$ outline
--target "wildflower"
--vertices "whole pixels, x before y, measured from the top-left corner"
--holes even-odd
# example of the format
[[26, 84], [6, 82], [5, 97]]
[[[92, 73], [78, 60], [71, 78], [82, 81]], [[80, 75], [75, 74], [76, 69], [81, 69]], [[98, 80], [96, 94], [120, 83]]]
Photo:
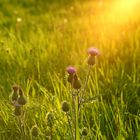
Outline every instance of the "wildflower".
[[67, 71], [69, 74], [68, 79], [68, 83], [69, 81], [74, 89], [78, 89], [81, 88], [81, 84], [79, 80], [77, 75], [76, 74], [77, 71], [76, 68], [75, 68], [71, 66], [69, 66], [68, 68], [67, 66]]
[[69, 74], [72, 75], [70, 74], [75, 74], [77, 70], [75, 70], [77, 69], [71, 66], [68, 66], [70, 67], [66, 67], [68, 68], [66, 69]]
[[67, 101], [63, 101], [62, 104], [62, 109], [64, 112], [68, 112], [70, 109], [69, 105]]
[[93, 65], [96, 63], [96, 56], [100, 55], [99, 54], [99, 50], [96, 48], [89, 48], [88, 51], [89, 56], [87, 62], [88, 64], [92, 66]]
[[88, 54], [92, 56], [98, 56], [99, 54], [99, 50], [96, 48], [92, 48], [92, 47], [88, 49]]

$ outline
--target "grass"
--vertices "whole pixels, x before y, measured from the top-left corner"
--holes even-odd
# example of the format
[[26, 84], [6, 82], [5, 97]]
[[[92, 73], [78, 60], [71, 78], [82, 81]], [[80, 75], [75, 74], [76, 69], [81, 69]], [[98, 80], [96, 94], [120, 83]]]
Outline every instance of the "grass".
[[[50, 134], [50, 128], [45, 117], [48, 112], [53, 112], [54, 120], [52, 130], [52, 140], [71, 140], [69, 132], [69, 127], [66, 116], [61, 109], [61, 103], [64, 99], [71, 103], [70, 87], [67, 81], [67, 75], [65, 71], [68, 65], [75, 65], [78, 69], [78, 74], [83, 85], [88, 68], [86, 63], [87, 53], [86, 55], [87, 48], [94, 44], [102, 52], [98, 60], [98, 64], [92, 69], [85, 96], [86, 99], [95, 98], [93, 102], [85, 104], [81, 110], [81, 117], [79, 120], [79, 131], [81, 139], [120, 140], [140, 140], [140, 64], [139, 60], [140, 46], [140, 29], [139, 25], [140, 19], [140, 15], [133, 19], [130, 18], [126, 23], [120, 24], [118, 16], [117, 21], [108, 19], [109, 17], [101, 13], [106, 13], [110, 4], [106, 1], [102, 8], [98, 1], [74, 1], [69, 2], [62, 0], [60, 3], [56, 1], [45, 1], [25, 0], [21, 2], [14, 0], [11, 2], [8, 0], [0, 1], [0, 15], [1, 19], [0, 24], [0, 107], [0, 140], [16, 140], [23, 139], [18, 119], [13, 113], [13, 107], [9, 98], [12, 84], [19, 84], [23, 89], [27, 98], [27, 103], [24, 108], [25, 112], [24, 125], [24, 132], [26, 140], [36, 139], [40, 140], [47, 139], [46, 136]], [[33, 138], [31, 134], [31, 127], [37, 124], [39, 131], [39, 137]], [[88, 130], [88, 135], [84, 138], [80, 133], [85, 126]], [[138, 13], [139, 9], [135, 9]]]

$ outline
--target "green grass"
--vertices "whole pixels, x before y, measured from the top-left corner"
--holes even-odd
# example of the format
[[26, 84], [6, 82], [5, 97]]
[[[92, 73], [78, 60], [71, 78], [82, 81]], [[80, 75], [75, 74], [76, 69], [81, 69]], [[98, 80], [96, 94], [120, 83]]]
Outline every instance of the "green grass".
[[[32, 138], [30, 131], [33, 125], [37, 125], [39, 129], [39, 136], [34, 139], [41, 140], [45, 140], [50, 130], [45, 119], [47, 112], [53, 111], [55, 117], [53, 129], [53, 140], [70, 140], [69, 128], [66, 116], [61, 110], [61, 102], [64, 100], [71, 102], [71, 96], [69, 92], [69, 85], [67, 82], [67, 75], [65, 71], [68, 65], [72, 65], [76, 66], [82, 83], [84, 83], [87, 70], [88, 70], [86, 62], [87, 54], [87, 48], [93, 45], [101, 50], [101, 54], [98, 59], [98, 63], [92, 70], [86, 91], [85, 98], [96, 97], [96, 102], [84, 104], [79, 121], [80, 136], [82, 128], [88, 127], [88, 136], [84, 139], [89, 140], [99, 139], [100, 140], [140, 140], [140, 56], [140, 29], [139, 25], [140, 21], [140, 14], [132, 23], [131, 20], [123, 25], [115, 25], [115, 20], [112, 27], [101, 13], [107, 9], [108, 4], [107, 1], [101, 10], [98, 1], [74, 1], [68, 2], [65, 0], [51, 2], [51, 0], [47, 1], [24, 0], [19, 2], [18, 0], [1, 0], [0, 3], [0, 88], [0, 140], [21, 140], [21, 134], [17, 117], [12, 114], [14, 108], [11, 104], [9, 97], [11, 93], [11, 85], [16, 84], [21, 85], [27, 97], [27, 103], [24, 109], [26, 113], [24, 120], [24, 129], [27, 140], [31, 140]], [[17, 18], [21, 18], [22, 22], [17, 22]]]

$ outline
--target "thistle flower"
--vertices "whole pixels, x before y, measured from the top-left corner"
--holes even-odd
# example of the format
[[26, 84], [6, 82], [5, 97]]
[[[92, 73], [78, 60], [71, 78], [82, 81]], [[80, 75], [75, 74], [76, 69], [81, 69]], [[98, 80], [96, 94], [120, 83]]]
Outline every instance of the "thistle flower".
[[96, 48], [91, 47], [91, 48], [88, 49], [88, 54], [92, 56], [98, 56], [99, 54], [99, 50]]
[[35, 124], [31, 129], [31, 134], [35, 137], [39, 136], [38, 135], [38, 128]]
[[79, 80], [77, 75], [76, 74], [77, 71], [76, 68], [75, 68], [71, 66], [69, 66], [68, 68], [67, 66], [67, 71], [69, 74], [68, 79], [68, 83], [69, 81], [74, 89], [78, 89], [81, 88], [81, 84]]
[[75, 70], [77, 69], [72, 66], [68, 66], [70, 67], [66, 67], [68, 68], [66, 69], [69, 74], [72, 75], [70, 74], [75, 74], [77, 70]]
[[93, 65], [96, 63], [96, 58], [95, 57], [99, 55], [99, 50], [96, 48], [89, 48], [88, 51], [89, 56], [87, 62], [88, 64], [92, 66]]
[[67, 101], [63, 101], [62, 104], [62, 109], [64, 112], [68, 112], [70, 109], [69, 105]]

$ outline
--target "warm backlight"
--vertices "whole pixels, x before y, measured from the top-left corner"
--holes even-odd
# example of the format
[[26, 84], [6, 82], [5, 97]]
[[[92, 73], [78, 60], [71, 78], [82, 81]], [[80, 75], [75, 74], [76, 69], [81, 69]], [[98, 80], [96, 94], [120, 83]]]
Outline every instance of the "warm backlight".
[[96, 28], [97, 32], [98, 32], [100, 37], [102, 36], [105, 38], [109, 38], [107, 39], [114, 38], [118, 38], [125, 34], [128, 34], [126, 33], [131, 31], [137, 26], [136, 23], [138, 23], [140, 18], [140, 0], [116, 0], [112, 2], [103, 3], [103, 4], [108, 7], [103, 11], [101, 12], [100, 13], [97, 17], [98, 21]]
[[117, 19], [120, 20], [121, 23], [122, 21], [124, 22], [126, 21], [127, 23], [127, 20], [131, 20], [137, 16], [139, 14], [138, 9], [140, 5], [138, 4], [140, 4], [140, 0], [115, 0], [117, 1], [113, 3], [110, 13], [111, 15], [112, 16]]

